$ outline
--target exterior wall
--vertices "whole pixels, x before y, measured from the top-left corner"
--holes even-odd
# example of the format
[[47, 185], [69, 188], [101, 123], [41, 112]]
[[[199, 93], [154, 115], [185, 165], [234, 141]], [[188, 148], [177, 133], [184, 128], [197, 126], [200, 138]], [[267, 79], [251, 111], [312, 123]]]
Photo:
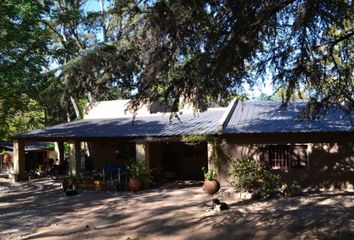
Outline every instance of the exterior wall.
[[[59, 155], [56, 150], [46, 150], [46, 154], [48, 158], [53, 158], [51, 159], [57, 160], [59, 157]], [[55, 163], [58, 164], [58, 161]]]
[[[124, 164], [128, 160], [135, 157], [135, 144], [133, 143], [120, 142], [110, 141], [97, 141], [95, 142], [88, 142], [87, 147], [88, 145], [88, 154], [93, 160], [93, 168], [97, 170], [102, 170], [106, 164]], [[130, 152], [129, 156], [127, 156], [126, 152]]]
[[173, 142], [168, 143], [150, 143], [150, 163], [151, 169], [155, 169], [158, 173], [158, 178], [168, 178], [170, 174], [165, 175], [168, 172], [173, 175], [170, 179], [197, 180], [203, 180], [202, 167], [207, 167], [207, 149], [206, 142], [195, 146], [189, 146], [183, 143]]
[[[245, 158], [252, 158], [262, 164], [260, 165], [267, 167], [269, 163], [262, 159], [264, 146], [272, 144], [286, 145], [288, 144], [297, 145], [295, 144], [307, 145], [308, 163], [307, 168], [291, 169], [285, 169], [270, 170], [282, 176], [283, 183], [295, 183], [305, 188], [316, 189], [353, 189], [354, 181], [354, 143], [323, 143], [319, 142], [313, 143], [305, 143], [310, 140], [303, 137], [301, 143], [297, 136], [289, 134], [282, 136], [270, 136], [262, 138], [259, 136], [245, 136], [244, 141], [248, 144], [242, 143], [242, 139], [235, 137], [225, 138], [226, 146], [231, 157], [230, 161], [222, 166], [221, 171], [222, 179], [229, 179], [222, 184], [229, 184], [231, 179], [228, 177], [233, 162]], [[343, 141], [348, 141], [348, 138], [344, 138]]]
[[311, 148], [309, 155], [309, 164], [308, 169], [290, 169], [289, 172], [280, 172], [284, 177], [287, 182], [296, 182], [305, 187], [309, 187], [315, 189], [325, 188], [326, 189], [353, 189], [354, 183], [354, 145], [350, 143], [346, 144], [328, 143], [318, 143], [316, 144], [310, 144]]

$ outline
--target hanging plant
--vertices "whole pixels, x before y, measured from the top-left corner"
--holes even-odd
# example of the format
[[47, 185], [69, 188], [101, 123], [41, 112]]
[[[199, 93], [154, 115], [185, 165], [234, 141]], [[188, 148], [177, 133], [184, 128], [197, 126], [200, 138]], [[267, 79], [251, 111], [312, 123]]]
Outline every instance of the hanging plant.
[[192, 134], [190, 135], [186, 135], [182, 136], [182, 142], [183, 142], [188, 145], [193, 146], [200, 144], [202, 142], [206, 141], [207, 139], [207, 135], [201, 134]]
[[211, 154], [209, 158], [218, 170], [220, 169], [222, 161], [223, 162], [228, 162], [231, 158], [227, 149], [219, 137], [211, 135], [207, 135], [206, 140], [207, 140], [210, 145], [211, 143], [212, 149]]

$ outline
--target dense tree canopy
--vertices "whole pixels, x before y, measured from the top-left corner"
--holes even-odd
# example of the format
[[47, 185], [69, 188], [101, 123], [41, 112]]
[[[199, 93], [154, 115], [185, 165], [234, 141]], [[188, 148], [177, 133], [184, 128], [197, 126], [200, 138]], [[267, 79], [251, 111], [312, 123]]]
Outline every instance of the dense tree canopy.
[[[285, 0], [281, 1], [197, 1], [176, 0], [172, 1], [159, 1], [136, 4], [134, 14], [130, 14], [130, 30], [108, 45], [96, 49], [98, 58], [92, 59], [90, 54], [84, 55], [78, 63], [68, 67], [63, 74], [75, 80], [78, 85], [86, 81], [92, 85], [115, 82], [120, 83], [130, 76], [127, 84], [137, 89], [136, 100], [143, 101], [164, 98], [167, 102], [177, 104], [180, 96], [191, 100], [199, 107], [203, 107], [209, 98], [224, 98], [231, 95], [241, 95], [245, 81], [252, 86], [258, 82], [264, 80], [267, 72], [272, 74], [275, 89], [285, 89], [283, 96], [285, 104], [293, 95], [306, 90], [306, 94], [315, 102], [320, 102], [324, 107], [328, 102], [337, 103], [345, 101], [353, 103], [354, 13], [353, 1], [316, 1], [312, 0], [296, 1]], [[107, 47], [116, 57], [104, 56]], [[79, 64], [86, 70], [76, 74]], [[115, 59], [123, 59], [123, 63]]]
[[[244, 85], [255, 86], [271, 76], [275, 92], [282, 95], [285, 105], [293, 96], [300, 97], [305, 95], [311, 99], [308, 109], [315, 113], [329, 104], [348, 102], [348, 110], [353, 112], [354, 64], [354, 1], [350, 0], [269, 0], [265, 1], [247, 0], [153, 0], [57, 0], [37, 1], [6, 0], [1, 3], [0, 23], [2, 31], [0, 35], [1, 46], [0, 77], [5, 80], [0, 83], [12, 96], [16, 89], [37, 102], [41, 106], [44, 98], [47, 104], [43, 104], [48, 119], [60, 121], [64, 110], [68, 119], [80, 116], [80, 103], [120, 97], [133, 97], [132, 109], [146, 101], [163, 100], [176, 110], [181, 98], [193, 102], [197, 108], [204, 108], [212, 102], [225, 102], [233, 96], [243, 96], [245, 92]], [[86, 6], [95, 2], [99, 8], [92, 10]], [[36, 96], [30, 96], [30, 89], [37, 89]], [[2, 97], [1, 103], [12, 98]], [[11, 100], [10, 107], [16, 103]], [[14, 32], [20, 33], [14, 38]]]
[[[33, 108], [29, 109], [29, 106], [33, 106], [34, 101], [33, 98], [38, 96], [40, 83], [43, 69], [47, 64], [47, 49], [46, 45], [48, 37], [47, 32], [40, 25], [41, 14], [44, 10], [44, 6], [34, 1], [8, 0], [0, 1], [0, 87], [1, 91], [0, 98], [0, 139], [4, 138], [19, 130], [18, 126], [22, 124], [21, 131], [27, 126], [27, 129], [37, 128], [44, 125], [44, 114], [39, 113], [35, 113], [40, 106], [38, 102], [35, 109]], [[29, 111], [34, 111], [33, 114], [24, 114]]]

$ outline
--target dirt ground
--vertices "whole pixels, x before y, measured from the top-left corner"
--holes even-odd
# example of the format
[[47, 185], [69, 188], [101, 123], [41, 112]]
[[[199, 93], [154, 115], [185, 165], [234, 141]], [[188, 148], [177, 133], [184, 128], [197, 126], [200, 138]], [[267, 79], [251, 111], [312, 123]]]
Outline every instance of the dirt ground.
[[15, 184], [0, 182], [0, 239], [150, 239], [354, 239], [354, 192], [325, 192], [294, 197], [285, 197], [268, 200], [240, 200], [235, 199], [226, 201], [230, 206], [229, 210], [218, 213], [209, 210], [211, 203], [211, 198], [201, 191], [201, 183], [178, 183], [166, 185], [158, 188], [136, 193], [124, 192], [111, 193], [107, 192], [81, 192], [78, 196], [65, 197], [59, 183], [48, 179], [38, 179]]

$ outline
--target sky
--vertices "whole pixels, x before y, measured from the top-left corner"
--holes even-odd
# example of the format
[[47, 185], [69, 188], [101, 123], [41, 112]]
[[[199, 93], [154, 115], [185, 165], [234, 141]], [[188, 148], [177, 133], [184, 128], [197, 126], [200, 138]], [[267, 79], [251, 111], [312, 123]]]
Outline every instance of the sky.
[[254, 86], [253, 89], [246, 85], [245, 88], [246, 92], [249, 96], [250, 99], [255, 99], [260, 97], [262, 93], [267, 94], [265, 95], [270, 96], [273, 94], [272, 81], [272, 76], [269, 74], [262, 84], [257, 86]]
[[[85, 9], [87, 11], [100, 11], [100, 0], [88, 0], [86, 4]], [[109, 4], [109, 2], [107, 1], [105, 1], [105, 6], [106, 8]]]

